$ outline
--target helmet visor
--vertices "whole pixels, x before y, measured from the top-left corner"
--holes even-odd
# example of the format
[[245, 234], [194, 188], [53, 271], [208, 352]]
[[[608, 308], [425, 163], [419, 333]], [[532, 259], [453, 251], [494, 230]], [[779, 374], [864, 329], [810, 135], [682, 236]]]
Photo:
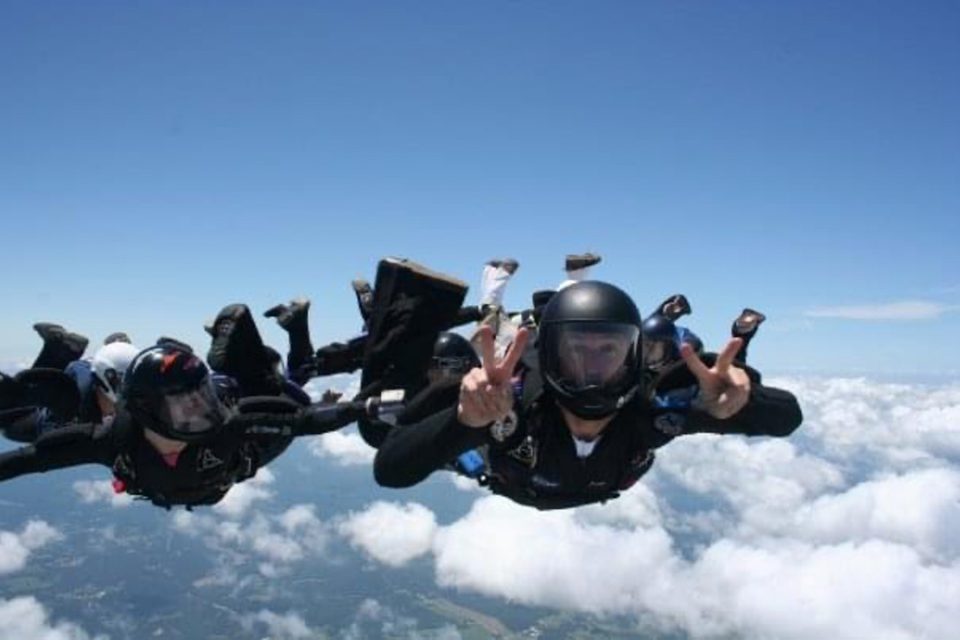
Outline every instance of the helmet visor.
[[548, 362], [549, 371], [563, 387], [571, 391], [618, 386], [632, 370], [637, 356], [637, 347], [640, 333], [639, 328], [633, 325], [614, 323], [592, 323], [573, 323], [556, 327], [556, 336]]
[[101, 389], [108, 399], [113, 402], [117, 402], [123, 380], [123, 373], [119, 372], [114, 368], [105, 368], [104, 370], [95, 370], [95, 379]]
[[204, 385], [199, 388], [171, 394], [165, 396], [161, 410], [162, 416], [169, 429], [172, 436], [181, 435], [189, 437], [193, 437], [214, 431], [222, 425], [225, 419], [225, 410], [216, 395], [212, 385]]
[[650, 369], [656, 371], [661, 369], [675, 360], [679, 357], [677, 342], [675, 339], [668, 338], [664, 339], [645, 339], [643, 345], [643, 358], [645, 366]]

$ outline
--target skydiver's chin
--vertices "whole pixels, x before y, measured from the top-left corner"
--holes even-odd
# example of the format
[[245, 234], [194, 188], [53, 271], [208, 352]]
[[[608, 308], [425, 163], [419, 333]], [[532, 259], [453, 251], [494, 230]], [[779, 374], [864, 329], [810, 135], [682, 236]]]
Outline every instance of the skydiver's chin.
[[571, 434], [579, 440], [586, 441], [591, 441], [599, 437], [608, 424], [612, 421], [616, 414], [612, 414], [601, 419], [591, 420], [578, 417], [567, 409], [560, 405], [560, 408], [566, 425]]

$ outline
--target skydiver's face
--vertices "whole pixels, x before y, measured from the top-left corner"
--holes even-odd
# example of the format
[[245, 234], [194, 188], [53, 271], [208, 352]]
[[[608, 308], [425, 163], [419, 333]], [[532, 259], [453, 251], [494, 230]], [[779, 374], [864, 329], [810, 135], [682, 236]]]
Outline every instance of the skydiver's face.
[[615, 379], [623, 370], [624, 365], [627, 360], [632, 343], [619, 335], [603, 332], [597, 333], [585, 331], [571, 331], [563, 335], [560, 346], [562, 355], [561, 362], [561, 372], [566, 379], [575, 381], [579, 386], [603, 385]]

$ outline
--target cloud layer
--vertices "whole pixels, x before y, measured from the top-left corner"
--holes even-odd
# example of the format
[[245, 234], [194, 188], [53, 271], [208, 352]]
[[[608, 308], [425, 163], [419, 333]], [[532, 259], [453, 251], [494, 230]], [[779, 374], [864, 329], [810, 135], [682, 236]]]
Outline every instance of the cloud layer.
[[32, 551], [36, 550], [52, 542], [63, 538], [62, 534], [43, 520], [30, 520], [19, 534], [8, 531], [0, 530], [0, 575], [14, 572], [23, 569]]
[[342, 522], [337, 531], [372, 558], [392, 568], [423, 556], [432, 560], [438, 585], [532, 605], [604, 615], [633, 616], [641, 633], [677, 631], [698, 638], [733, 636], [791, 638], [951, 638], [960, 636], [956, 605], [960, 600], [960, 474], [960, 385], [936, 388], [879, 384], [860, 379], [782, 380], [770, 382], [793, 389], [803, 401], [807, 423], [789, 440], [709, 436], [682, 438], [664, 449], [652, 474], [623, 497], [606, 505], [545, 514], [490, 496], [478, 498], [464, 518], [442, 525], [424, 505], [376, 502]]
[[45, 608], [34, 597], [19, 597], [9, 600], [0, 598], [0, 640], [106, 640], [106, 636], [90, 636], [80, 627], [72, 623], [63, 621], [51, 622]]

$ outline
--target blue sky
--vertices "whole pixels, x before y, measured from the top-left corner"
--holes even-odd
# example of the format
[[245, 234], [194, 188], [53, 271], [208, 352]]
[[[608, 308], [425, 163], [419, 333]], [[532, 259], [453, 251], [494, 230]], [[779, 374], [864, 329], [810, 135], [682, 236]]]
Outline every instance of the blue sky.
[[[695, 310], [688, 324], [716, 346], [741, 307], [754, 305], [771, 317], [751, 356], [763, 369], [876, 373], [959, 370], [960, 263], [953, 245], [960, 229], [960, 82], [960, 7], [956, 3], [564, 2], [283, 2], [4, 2], [0, 29], [0, 212], [5, 270], [0, 281], [0, 361], [29, 360], [39, 344], [29, 324], [55, 319], [95, 339], [124, 328], [142, 345], [164, 333], [203, 345], [202, 322], [224, 304], [244, 300], [258, 311], [296, 295], [310, 295], [316, 343], [349, 337], [359, 324], [348, 280], [372, 274], [378, 257], [402, 255], [476, 283], [484, 260], [510, 254], [522, 262], [506, 299], [513, 307], [562, 278], [562, 254], [590, 250], [605, 256], [595, 275], [625, 286], [645, 311], [674, 291], [686, 292]], [[262, 322], [268, 341], [281, 342], [279, 330]]]

